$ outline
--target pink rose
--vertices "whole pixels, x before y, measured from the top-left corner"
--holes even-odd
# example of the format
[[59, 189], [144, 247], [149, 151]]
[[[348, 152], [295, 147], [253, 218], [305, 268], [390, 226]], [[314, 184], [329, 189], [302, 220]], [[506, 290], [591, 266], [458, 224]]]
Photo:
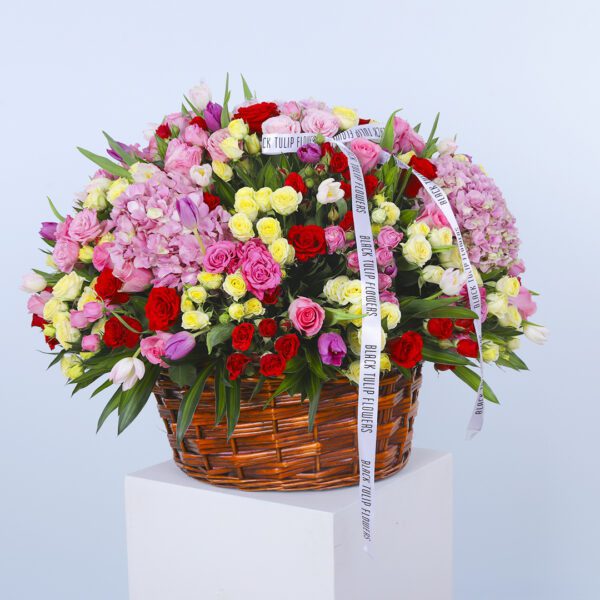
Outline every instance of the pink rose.
[[380, 272], [379, 274], [378, 272], [378, 288], [380, 292], [383, 291], [387, 290], [392, 284], [393, 280], [389, 275]]
[[86, 208], [75, 214], [70, 224], [68, 231], [68, 237], [72, 240], [84, 244], [102, 235], [103, 229], [102, 225], [98, 221], [97, 215], [95, 210]]
[[80, 248], [79, 244], [66, 238], [62, 238], [57, 241], [52, 254], [53, 260], [61, 271], [65, 273], [70, 273], [77, 262]]
[[113, 266], [112, 260], [110, 254], [110, 249], [115, 245], [111, 242], [106, 242], [94, 247], [92, 259], [93, 266], [99, 271], [102, 271], [105, 267], [112, 268]]
[[347, 255], [347, 266], [351, 271], [358, 272], [359, 268], [359, 264], [358, 253], [355, 251], [351, 252]]
[[398, 231], [390, 226], [385, 226], [381, 228], [381, 229], [377, 237], [377, 243], [379, 247], [394, 248], [402, 241], [403, 237], [403, 233]]
[[224, 128], [225, 129], [220, 129], [211, 134], [208, 140], [207, 149], [213, 161], [226, 162], [230, 160], [221, 149], [220, 144], [221, 142], [230, 136], [228, 129]]
[[380, 146], [369, 140], [361, 138], [352, 140], [349, 146], [360, 162], [363, 173], [367, 173], [377, 165], [378, 159], [381, 152]]
[[339, 250], [344, 248], [346, 244], [345, 232], [343, 228], [337, 225], [333, 225], [325, 228], [324, 233], [327, 246], [327, 253], [332, 254]]
[[172, 113], [166, 116], [163, 122], [167, 124], [172, 128], [173, 126], [177, 127], [180, 131], [184, 129], [189, 121], [189, 117], [187, 117], [180, 112], [175, 112], [177, 113]]
[[98, 352], [100, 345], [100, 339], [99, 335], [93, 334], [89, 335], [82, 336], [81, 344], [82, 350], [88, 352]]
[[279, 115], [281, 116], [272, 117], [264, 121], [262, 125], [262, 129], [263, 133], [273, 133], [288, 134], [300, 133], [301, 131], [300, 123], [285, 115]]
[[289, 316], [294, 327], [299, 331], [310, 337], [313, 336], [319, 332], [323, 324], [325, 316], [325, 311], [320, 305], [308, 298], [304, 297], [299, 297], [290, 303], [289, 310]]
[[399, 305], [399, 301], [395, 294], [392, 292], [388, 290], [384, 290], [380, 291], [380, 302], [390, 302], [398, 306]]
[[[442, 212], [433, 202], [428, 203], [426, 202], [423, 210], [417, 219], [418, 222], [424, 221], [430, 228], [436, 228], [447, 227], [450, 225]], [[427, 194], [423, 191], [419, 191], [419, 197], [422, 198], [421, 194]]]
[[124, 283], [120, 291], [129, 293], [134, 292], [142, 292], [150, 286], [152, 279], [152, 272], [148, 269], [133, 267], [132, 263], [125, 263], [119, 268], [115, 266], [114, 275], [118, 278], [125, 282]]
[[52, 296], [51, 292], [43, 291], [38, 294], [34, 294], [29, 297], [27, 304], [27, 308], [29, 312], [38, 316], [43, 317], [43, 310], [46, 303]]
[[301, 122], [303, 131], [307, 133], [323, 134], [325, 136], [330, 137], [336, 134], [339, 129], [339, 121], [333, 113], [317, 109], [310, 109], [307, 112]]
[[[301, 118], [302, 109], [297, 102], [293, 101], [289, 101], [281, 104], [278, 107], [281, 114], [289, 117], [297, 121]], [[263, 126], [263, 133], [264, 131], [264, 124]]]
[[513, 277], [515, 277], [521, 275], [525, 270], [525, 266], [523, 261], [522, 260], [518, 260], [511, 265], [508, 270], [508, 274]]
[[270, 291], [277, 287], [281, 282], [281, 270], [280, 266], [273, 258], [266, 246], [259, 239], [252, 239], [244, 244], [240, 260], [242, 277], [243, 277], [249, 291], [255, 295], [259, 300], [263, 300], [265, 293]]
[[172, 139], [169, 143], [166, 151], [164, 169], [167, 173], [173, 171], [188, 175], [190, 167], [200, 164], [202, 149], [196, 146], [191, 146], [179, 139]]
[[206, 131], [196, 124], [192, 124], [185, 128], [183, 135], [183, 138], [185, 142], [191, 145], [196, 146], [203, 148], [207, 147], [208, 139], [208, 135]]
[[70, 310], [70, 324], [74, 327], [78, 329], [82, 329], [88, 325], [88, 321], [83, 312], [84, 311]]
[[165, 353], [165, 345], [167, 340], [173, 335], [165, 332], [157, 332], [155, 335], [144, 338], [140, 341], [140, 347], [141, 353], [151, 364], [159, 365], [164, 368], [169, 367], [162, 359]]
[[389, 248], [385, 247], [379, 247], [376, 251], [376, 260], [379, 267], [385, 267], [391, 265], [394, 261], [394, 257], [392, 252]]
[[210, 273], [222, 273], [226, 271], [229, 273], [234, 272], [239, 263], [239, 257], [241, 244], [229, 241], [219, 241], [208, 246], [202, 263], [203, 269]]
[[400, 152], [405, 153], [414, 150], [418, 155], [422, 152], [425, 146], [424, 140], [415, 132], [407, 121], [399, 117], [394, 117], [394, 137], [393, 152], [396, 153]]

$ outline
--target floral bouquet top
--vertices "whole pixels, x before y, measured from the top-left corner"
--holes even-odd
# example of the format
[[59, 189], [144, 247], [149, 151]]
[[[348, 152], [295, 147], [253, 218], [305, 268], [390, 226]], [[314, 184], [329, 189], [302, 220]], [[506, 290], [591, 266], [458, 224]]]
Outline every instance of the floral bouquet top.
[[[257, 101], [243, 80], [246, 101], [230, 110], [228, 85], [222, 105], [214, 101], [204, 83], [190, 90], [180, 111], [168, 115], [148, 133], [146, 145], [120, 143], [109, 137], [106, 157], [80, 149], [98, 168], [75, 201], [73, 212], [64, 218], [50, 201], [56, 221], [44, 222], [39, 234], [47, 246], [46, 270], [36, 270], [23, 279], [33, 326], [39, 327], [63, 372], [77, 390], [99, 383], [94, 394], [114, 384], [116, 388], [100, 418], [99, 428], [111, 412], [118, 411], [121, 432], [140, 412], [162, 371], [180, 386], [190, 386], [179, 413], [178, 436], [182, 439], [208, 376], [215, 376], [217, 419], [226, 418], [230, 434], [239, 416], [241, 378], [253, 377], [257, 392], [267, 378], [277, 378], [277, 391], [306, 396], [314, 417], [323, 382], [343, 376], [357, 381], [361, 340], [361, 284], [352, 215], [352, 193], [347, 156], [326, 139], [372, 120], [361, 118], [354, 109], [314, 101]], [[435, 138], [437, 119], [427, 139], [399, 116], [390, 116], [381, 143], [359, 138], [347, 143], [362, 167], [376, 251], [381, 308], [382, 370], [409, 373], [421, 361], [433, 362], [438, 371], [450, 371], [476, 390], [480, 379], [473, 369], [478, 359], [518, 370], [527, 368], [516, 352], [522, 334], [537, 343], [545, 341], [546, 329], [531, 322], [535, 310], [534, 293], [524, 285], [516, 223], [493, 179], [452, 141]], [[463, 234], [482, 297], [483, 343], [480, 356], [456, 240], [443, 214], [424, 191], [415, 171], [436, 182], [446, 193]], [[317, 134], [292, 154], [268, 156], [260, 152], [263, 134]], [[494, 392], [485, 385], [485, 398], [497, 402]], [[393, 155], [382, 162], [382, 145]]]

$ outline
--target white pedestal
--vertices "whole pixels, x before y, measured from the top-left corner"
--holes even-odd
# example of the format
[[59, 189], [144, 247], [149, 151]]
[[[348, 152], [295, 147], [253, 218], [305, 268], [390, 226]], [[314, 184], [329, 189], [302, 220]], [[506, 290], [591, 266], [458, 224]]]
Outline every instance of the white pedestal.
[[130, 600], [361, 600], [450, 600], [452, 596], [452, 462], [449, 454], [426, 449], [415, 449], [406, 468], [398, 474], [376, 484], [375, 559], [368, 557], [362, 548], [356, 487], [316, 492], [245, 492], [214, 487], [189, 478], [170, 461], [127, 476], [126, 481], [127, 525]]

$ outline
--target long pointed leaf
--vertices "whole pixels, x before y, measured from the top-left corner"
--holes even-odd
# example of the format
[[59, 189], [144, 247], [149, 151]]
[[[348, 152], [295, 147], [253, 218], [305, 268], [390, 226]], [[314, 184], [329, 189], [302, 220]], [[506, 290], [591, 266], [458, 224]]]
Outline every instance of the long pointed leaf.
[[396, 109], [390, 116], [386, 124], [381, 142], [381, 147], [391, 152], [393, 150], [394, 134], [394, 118], [397, 112], [403, 109]]
[[244, 96], [246, 100], [252, 100], [254, 96], [253, 95], [251, 90], [243, 75], [241, 75], [241, 80], [242, 80]]
[[145, 375], [134, 387], [124, 393], [119, 404], [119, 414], [118, 433], [121, 434], [131, 423], [134, 420], [145, 405], [151, 393], [160, 372], [160, 367], [157, 365], [147, 369]]
[[64, 222], [66, 218], [62, 216], [56, 208], [49, 196], [47, 196], [47, 199], [50, 206], [51, 210], [55, 216], [59, 221]]
[[239, 379], [238, 379], [231, 383], [233, 384], [227, 389], [227, 439], [230, 440], [239, 419], [241, 402], [240, 383]]
[[98, 432], [110, 414], [116, 410], [119, 405], [122, 393], [123, 393], [120, 386], [115, 392], [106, 405], [102, 412], [100, 416], [97, 424], [97, 428], [96, 432]]
[[200, 397], [204, 390], [206, 380], [214, 368], [214, 364], [210, 364], [201, 370], [193, 384], [184, 396], [179, 408], [177, 422], [177, 443], [180, 447], [186, 432], [191, 422], [199, 401]]
[[104, 157], [93, 153], [83, 148], [79, 147], [77, 149], [87, 158], [106, 171], [118, 177], [122, 177], [132, 182], [132, 177], [128, 170], [121, 166]]
[[[477, 392], [480, 379], [479, 375], [472, 371], [468, 368], [463, 366], [456, 366], [452, 373], [468, 385]], [[484, 388], [483, 392], [486, 399], [498, 405], [499, 401], [495, 394], [488, 384], [484, 382]]]

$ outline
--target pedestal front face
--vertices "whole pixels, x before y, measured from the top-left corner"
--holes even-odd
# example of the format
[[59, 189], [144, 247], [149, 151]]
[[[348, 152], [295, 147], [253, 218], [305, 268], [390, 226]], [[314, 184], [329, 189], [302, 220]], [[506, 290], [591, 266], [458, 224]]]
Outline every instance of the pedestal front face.
[[368, 557], [362, 549], [357, 488], [313, 492], [246, 492], [213, 487], [188, 478], [170, 461], [128, 476], [126, 482], [127, 524], [130, 600], [172, 600], [178, 598], [199, 600], [450, 600], [452, 587], [452, 476], [450, 455], [430, 450], [414, 449], [407, 467], [397, 475], [376, 483], [375, 558]]

